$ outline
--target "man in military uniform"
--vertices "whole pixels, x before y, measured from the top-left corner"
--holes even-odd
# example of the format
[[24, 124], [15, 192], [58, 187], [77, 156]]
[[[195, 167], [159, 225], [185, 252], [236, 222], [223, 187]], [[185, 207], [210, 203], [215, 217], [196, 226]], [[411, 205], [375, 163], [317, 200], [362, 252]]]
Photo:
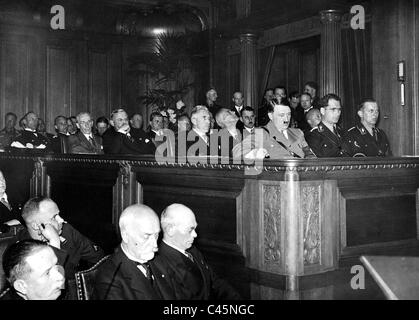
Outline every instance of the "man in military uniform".
[[289, 128], [291, 117], [291, 112], [290, 107], [286, 105], [274, 98], [271, 102], [268, 112], [268, 116], [270, 120], [268, 124], [260, 129], [262, 136], [256, 132], [255, 135], [249, 135], [240, 143], [235, 145], [232, 151], [233, 157], [237, 159], [242, 157], [250, 159], [258, 159], [263, 156], [272, 159], [301, 158], [316, 158], [308, 145], [301, 130], [296, 128]]
[[342, 138], [343, 132], [337, 125], [341, 112], [341, 98], [334, 94], [328, 94], [322, 98], [320, 102], [320, 111], [322, 119], [318, 126], [312, 129], [306, 136], [307, 142], [318, 158], [319, 157], [339, 157], [350, 156], [348, 152], [342, 147]]
[[23, 149], [33, 149], [44, 150], [48, 149], [48, 142], [47, 138], [37, 132], [38, 120], [38, 116], [33, 112], [29, 112], [25, 114], [21, 121], [23, 129], [20, 133], [14, 140], [11, 144], [11, 147]]
[[8, 112], [5, 116], [5, 128], [0, 131], [0, 149], [4, 150], [5, 148], [9, 147], [11, 143], [16, 137], [19, 133], [19, 131], [15, 128], [17, 120], [17, 115], [12, 112]]
[[366, 99], [359, 105], [358, 115], [360, 118], [360, 122], [355, 126], [348, 130], [343, 139], [344, 147], [351, 156], [390, 156], [392, 155], [389, 142], [384, 131], [375, 127], [379, 117], [379, 108], [376, 101], [372, 99]]

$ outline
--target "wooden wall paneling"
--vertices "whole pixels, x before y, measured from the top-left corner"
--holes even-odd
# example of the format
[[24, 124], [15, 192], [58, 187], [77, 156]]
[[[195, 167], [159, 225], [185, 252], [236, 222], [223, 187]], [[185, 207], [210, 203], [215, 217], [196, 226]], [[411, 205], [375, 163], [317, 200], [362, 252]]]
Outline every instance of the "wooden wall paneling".
[[[381, 109], [380, 126], [387, 133], [394, 155], [410, 155], [414, 154], [415, 132], [416, 125], [413, 110], [417, 111], [418, 107], [415, 103], [418, 99], [413, 97], [418, 95], [417, 89], [414, 93], [414, 84], [413, 80], [419, 66], [414, 64], [414, 46], [415, 40], [417, 13], [415, 1], [405, 1], [401, 0], [391, 1], [382, 1], [372, 0], [372, 34], [373, 88], [374, 95]], [[397, 63], [400, 59], [406, 61], [406, 86], [405, 107], [401, 106], [400, 99], [400, 83], [397, 79]]]
[[286, 83], [286, 87], [288, 90], [288, 94], [293, 91], [298, 90], [299, 90], [300, 84], [300, 72], [299, 74], [300, 66], [300, 54], [296, 48], [290, 48], [287, 52], [287, 62], [286, 77], [287, 75]]
[[88, 49], [88, 41], [77, 41], [76, 46], [76, 62], [75, 66], [76, 70], [76, 80], [75, 89], [77, 93], [76, 96], [75, 110], [71, 114], [75, 116], [80, 112], [90, 112], [88, 101], [89, 87], [88, 83], [89, 77], [88, 73], [89, 69]]
[[415, 1], [413, 12], [414, 12], [414, 30], [416, 30], [415, 34], [414, 43], [415, 44], [414, 49], [414, 72], [413, 79], [414, 83], [413, 87], [414, 103], [414, 128], [415, 150], [415, 155], [419, 155], [419, 31], [418, 33], [419, 27], [419, 1]]
[[96, 117], [104, 115], [106, 116], [110, 113], [104, 113], [104, 110], [109, 110], [110, 100], [110, 93], [111, 93], [109, 81], [109, 64], [110, 64], [107, 50], [104, 48], [95, 48], [89, 47], [88, 57], [89, 63], [89, 109], [93, 116]]
[[54, 132], [54, 118], [59, 115], [69, 116], [76, 112], [76, 89], [76, 64], [75, 49], [72, 43], [68, 45], [47, 44], [46, 55], [47, 62], [46, 71], [47, 76], [46, 85], [46, 113], [49, 124], [46, 131]]
[[[108, 117], [112, 110], [122, 106], [122, 44], [118, 42], [119, 43], [112, 43], [111, 50], [109, 54], [110, 58], [109, 60], [110, 64], [109, 67], [110, 71], [109, 74], [110, 80], [109, 78], [110, 96], [109, 103], [106, 110], [102, 110], [103, 114]], [[138, 107], [136, 112], [139, 112]], [[146, 122], [144, 118], [143, 123]]]
[[[22, 38], [18, 38], [14, 41], [4, 40], [1, 41], [1, 55], [0, 70], [1, 74], [0, 85], [0, 105], [0, 116], [2, 127], [4, 126], [4, 115], [8, 112], [14, 112], [19, 119], [27, 112], [30, 107], [29, 104], [29, 69], [30, 45]], [[36, 112], [39, 110], [33, 110]]]

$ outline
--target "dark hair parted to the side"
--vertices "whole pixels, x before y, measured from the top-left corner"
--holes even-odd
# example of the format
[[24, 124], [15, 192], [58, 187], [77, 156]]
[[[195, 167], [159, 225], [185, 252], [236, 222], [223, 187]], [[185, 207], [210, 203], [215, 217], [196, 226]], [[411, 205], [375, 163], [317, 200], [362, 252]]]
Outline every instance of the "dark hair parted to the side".
[[268, 113], [270, 113], [274, 112], [274, 106], [277, 105], [289, 106], [286, 102], [285, 104], [286, 98], [281, 98], [281, 100], [276, 99], [278, 98], [273, 98], [267, 106]]
[[318, 87], [318, 86], [316, 82], [312, 81], [308, 81], [304, 84], [304, 88], [306, 86], [308, 86], [316, 90], [317, 93]]
[[254, 109], [252, 107], [248, 106], [247, 106], [243, 108], [242, 109], [240, 113], [241, 117], [242, 116], [244, 111], [253, 112], [254, 114]]
[[361, 100], [360, 104], [358, 106], [358, 111], [362, 109], [364, 107], [365, 103], [376, 103], [378, 102], [374, 99], [370, 98], [366, 98], [362, 100]]
[[24, 278], [30, 271], [29, 267], [26, 262], [26, 258], [36, 251], [46, 248], [48, 245], [41, 241], [33, 239], [27, 239], [9, 245], [3, 254], [3, 258], [2, 265], [6, 278], [12, 286], [17, 279]]
[[109, 120], [104, 116], [102, 116], [98, 118], [97, 117], [96, 124], [100, 123], [104, 123], [108, 125], [109, 125]]
[[341, 102], [341, 98], [337, 95], [332, 93], [328, 93], [330, 94], [327, 94], [321, 98], [319, 103], [320, 105], [320, 107], [326, 108], [328, 106], [329, 100], [333, 99], [334, 100]]
[[163, 119], [163, 115], [159, 112], [152, 112], [150, 115], [150, 121], [154, 121], [152, 120], [156, 117], [162, 117]]
[[14, 120], [17, 120], [17, 115], [15, 113], [11, 112], [7, 112], [5, 115], [5, 119], [10, 116], [12, 116], [16, 119]]

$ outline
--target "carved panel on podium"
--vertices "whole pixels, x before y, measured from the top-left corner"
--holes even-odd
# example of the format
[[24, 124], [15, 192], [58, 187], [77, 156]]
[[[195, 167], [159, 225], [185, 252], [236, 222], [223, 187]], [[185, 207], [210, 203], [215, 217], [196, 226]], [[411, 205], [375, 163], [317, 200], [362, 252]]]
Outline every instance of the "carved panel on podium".
[[319, 264], [321, 260], [321, 228], [320, 205], [320, 186], [306, 185], [302, 189], [301, 198], [302, 208], [304, 240], [304, 264], [307, 265]]
[[264, 237], [263, 244], [264, 263], [267, 269], [277, 268], [281, 266], [281, 192], [280, 185], [265, 185], [263, 188], [263, 219]]

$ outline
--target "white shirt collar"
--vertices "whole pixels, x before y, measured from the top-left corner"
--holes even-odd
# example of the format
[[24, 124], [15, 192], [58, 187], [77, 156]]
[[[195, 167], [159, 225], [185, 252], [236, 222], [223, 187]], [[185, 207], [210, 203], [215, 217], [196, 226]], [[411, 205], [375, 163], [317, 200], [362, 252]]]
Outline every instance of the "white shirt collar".
[[193, 128], [193, 132], [194, 131], [206, 142], [208, 142], [208, 136], [204, 133], [203, 133], [199, 131], [195, 129], [197, 128]]
[[0, 200], [3, 199], [7, 202], [8, 202], [8, 198], [6, 193], [4, 193], [2, 197], [1, 196]]
[[250, 134], [252, 130], [254, 130], [255, 127], [252, 128], [244, 127]]
[[83, 132], [83, 134], [86, 138], [88, 141], [91, 137], [93, 140], [93, 135], [91, 134], [84, 134]]
[[28, 131], [34, 133], [36, 133], [36, 130], [33, 130], [29, 128], [26, 128], [23, 130]]

